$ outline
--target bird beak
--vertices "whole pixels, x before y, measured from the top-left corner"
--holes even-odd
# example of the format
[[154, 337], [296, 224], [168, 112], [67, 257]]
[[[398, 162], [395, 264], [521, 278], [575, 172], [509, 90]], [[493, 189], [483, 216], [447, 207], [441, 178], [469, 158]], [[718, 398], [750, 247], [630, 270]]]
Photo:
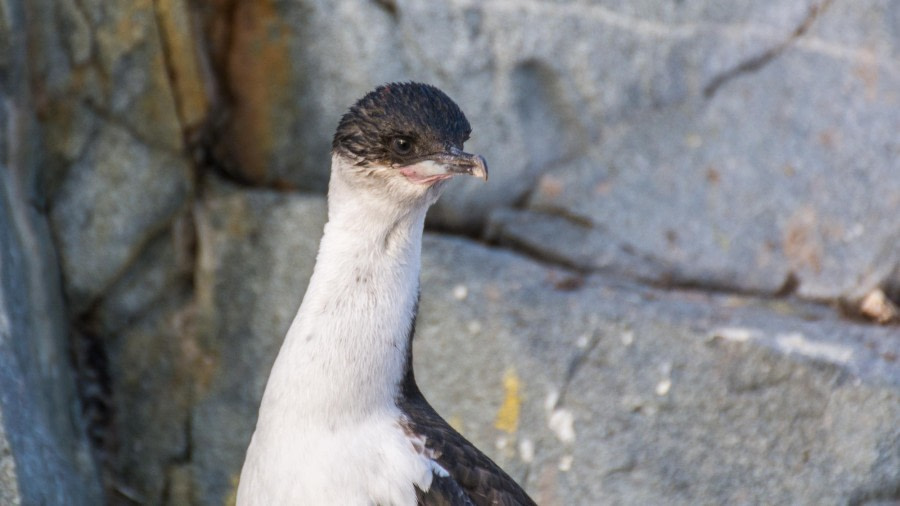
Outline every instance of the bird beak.
[[448, 179], [456, 175], [469, 175], [477, 177], [486, 181], [488, 177], [488, 169], [486, 161], [482, 156], [464, 152], [458, 148], [452, 147], [446, 151], [436, 155], [432, 155], [421, 161], [400, 168], [400, 172], [412, 182], [423, 184], [429, 184], [442, 180]]
[[488, 176], [488, 169], [486, 159], [479, 155], [467, 153], [455, 147], [451, 147], [448, 151], [438, 156], [435, 161], [442, 165], [448, 173], [470, 175], [481, 179], [487, 182]]

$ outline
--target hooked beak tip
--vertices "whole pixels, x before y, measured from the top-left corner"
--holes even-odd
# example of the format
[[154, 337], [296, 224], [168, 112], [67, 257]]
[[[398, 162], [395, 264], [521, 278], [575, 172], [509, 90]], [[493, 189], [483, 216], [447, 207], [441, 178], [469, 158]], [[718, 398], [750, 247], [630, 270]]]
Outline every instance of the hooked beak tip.
[[473, 158], [473, 165], [471, 174], [476, 177], [480, 178], [484, 181], [487, 181], [489, 176], [488, 167], [487, 163], [484, 157], [480, 155], [475, 155]]

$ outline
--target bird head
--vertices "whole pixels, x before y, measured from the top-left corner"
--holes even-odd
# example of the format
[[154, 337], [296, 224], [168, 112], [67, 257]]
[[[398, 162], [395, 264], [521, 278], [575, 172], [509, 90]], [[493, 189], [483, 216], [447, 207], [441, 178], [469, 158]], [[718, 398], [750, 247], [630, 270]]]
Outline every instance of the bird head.
[[482, 156], [466, 153], [462, 149], [471, 132], [470, 124], [461, 110], [446, 94], [434, 86], [417, 83], [392, 83], [378, 87], [355, 103], [341, 119], [333, 140], [332, 148], [333, 156], [341, 157], [343, 163], [335, 164], [333, 170], [343, 171], [340, 175], [350, 184], [397, 199], [433, 202], [439, 194], [444, 182], [457, 175], [470, 175], [486, 180], [488, 176], [487, 164]]

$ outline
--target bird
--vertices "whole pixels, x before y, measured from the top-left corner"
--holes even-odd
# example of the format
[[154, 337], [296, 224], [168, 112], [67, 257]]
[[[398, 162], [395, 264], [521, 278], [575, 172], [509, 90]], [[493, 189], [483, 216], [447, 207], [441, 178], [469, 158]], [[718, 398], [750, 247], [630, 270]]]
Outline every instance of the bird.
[[460, 107], [436, 86], [413, 82], [383, 84], [356, 101], [341, 118], [333, 138], [327, 201], [328, 211], [314, 269], [303, 298], [275, 360], [261, 400], [256, 427], [247, 450], [237, 489], [237, 506], [320, 505], [435, 506], [532, 505], [536, 504], [507, 473], [448, 424], [425, 399], [414, 378], [412, 344], [419, 303], [422, 238], [426, 213], [454, 176], [471, 176], [487, 181], [488, 167], [484, 157], [462, 151], [472, 129]]

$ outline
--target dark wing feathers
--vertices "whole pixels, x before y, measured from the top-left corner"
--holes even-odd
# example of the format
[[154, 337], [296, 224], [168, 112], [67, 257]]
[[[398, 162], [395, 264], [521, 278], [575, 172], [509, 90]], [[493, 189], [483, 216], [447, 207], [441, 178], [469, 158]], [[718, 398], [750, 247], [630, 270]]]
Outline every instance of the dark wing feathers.
[[444, 421], [427, 402], [419, 391], [412, 378], [408, 377], [398, 404], [407, 415], [407, 429], [413, 433], [425, 436], [425, 445], [434, 455], [434, 460], [448, 472], [449, 477], [435, 477], [431, 490], [419, 496], [419, 505], [478, 506], [536, 506], [535, 502], [526, 494], [522, 488], [497, 465]]
[[466, 493], [452, 477], [448, 476], [444, 477], [434, 476], [428, 492], [424, 492], [416, 488], [417, 506], [475, 506]]
[[[522, 488], [496, 464], [450, 426], [430, 405], [419, 390], [414, 377], [412, 353], [412, 341], [415, 329], [415, 315], [410, 330], [405, 374], [397, 401], [398, 407], [407, 415], [403, 422], [404, 428], [412, 435], [424, 436], [426, 447], [432, 457], [449, 475], [444, 477], [435, 475], [427, 493], [417, 489], [417, 506], [537, 506]], [[417, 303], [414, 315], [419, 311]]]

